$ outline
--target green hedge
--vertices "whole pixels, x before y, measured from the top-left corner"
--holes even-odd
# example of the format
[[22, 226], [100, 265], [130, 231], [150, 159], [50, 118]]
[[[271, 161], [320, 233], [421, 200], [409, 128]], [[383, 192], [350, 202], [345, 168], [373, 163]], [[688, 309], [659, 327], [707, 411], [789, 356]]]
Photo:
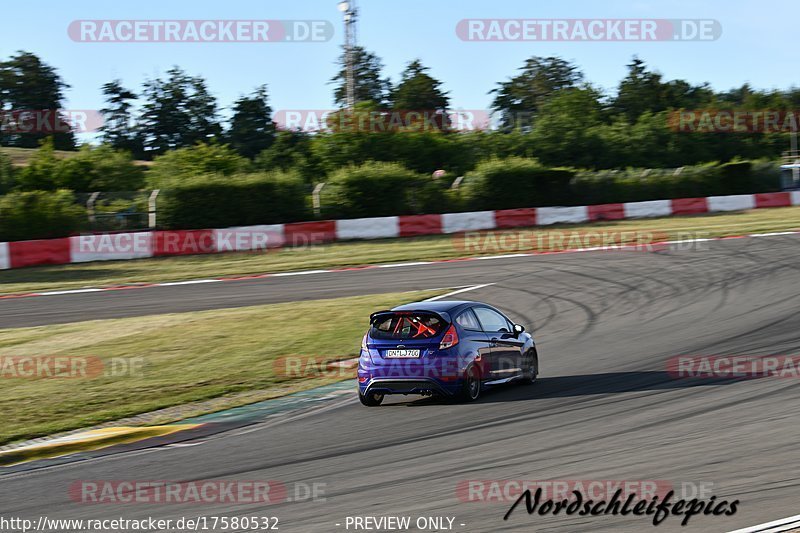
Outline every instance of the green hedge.
[[674, 169], [640, 169], [585, 171], [546, 168], [534, 159], [511, 157], [506, 159], [494, 159], [481, 163], [474, 171], [467, 174], [458, 194], [462, 209], [501, 209], [527, 207], [585, 205], [667, 199], [780, 191], [780, 172], [776, 163], [739, 161], [722, 164], [713, 163]]
[[14, 173], [10, 159], [0, 150], [0, 195], [7, 193], [14, 187]]
[[147, 172], [147, 186], [154, 189], [166, 189], [195, 182], [199, 179], [204, 180], [206, 176], [212, 175], [219, 176], [231, 176], [245, 174], [252, 170], [250, 162], [245, 158], [239, 155], [229, 146], [214, 143], [208, 144], [199, 143], [193, 146], [172, 150], [160, 156], [156, 157]]
[[65, 190], [51, 191], [15, 192], [0, 197], [0, 241], [9, 241], [43, 239], [65, 237], [78, 232], [82, 229], [87, 219], [86, 210], [75, 204], [73, 192]]
[[[108, 145], [92, 146], [87, 144], [67, 158], [58, 157], [55, 153], [52, 140], [48, 138], [35, 153], [28, 165], [14, 171], [13, 180], [2, 180], [4, 172], [0, 169], [0, 182], [8, 181], [8, 190], [25, 191], [55, 190], [62, 189], [84, 192], [109, 191], [135, 191], [144, 187], [144, 169], [135, 163], [130, 154], [115, 150]], [[0, 183], [0, 191], [5, 187]]]
[[673, 169], [636, 169], [584, 172], [579, 173], [572, 181], [571, 188], [576, 205], [584, 205], [709, 196], [779, 191], [780, 187], [780, 172], [776, 164], [770, 163], [756, 163], [745, 161], [722, 164], [710, 164]]
[[134, 191], [142, 189], [145, 184], [145, 175], [144, 168], [136, 164], [129, 153], [114, 150], [108, 144], [95, 147], [84, 144], [74, 157], [58, 161], [57, 166], [53, 179], [57, 187], [70, 190], [86, 192], [107, 191]]
[[220, 176], [203, 176], [195, 178], [189, 183], [163, 191], [158, 204], [159, 226], [171, 229], [221, 228], [225, 227], [290, 222], [310, 219], [311, 214], [307, 204], [306, 190], [302, 179], [295, 173], [273, 173], [251, 174], [224, 177]]
[[343, 168], [330, 175], [324, 188], [321, 200], [324, 218], [348, 218], [371, 217], [443, 212], [447, 207], [445, 191], [450, 181], [438, 181], [428, 176], [411, 171], [396, 163], [368, 162], [362, 165]]
[[493, 159], [479, 164], [474, 171], [467, 174], [461, 189], [461, 197], [466, 207], [480, 210], [503, 209], [526, 207], [535, 207], [571, 204], [574, 200], [570, 191], [570, 182], [575, 175], [574, 171], [566, 169], [555, 169], [543, 167], [534, 159], [513, 157], [505, 159]]

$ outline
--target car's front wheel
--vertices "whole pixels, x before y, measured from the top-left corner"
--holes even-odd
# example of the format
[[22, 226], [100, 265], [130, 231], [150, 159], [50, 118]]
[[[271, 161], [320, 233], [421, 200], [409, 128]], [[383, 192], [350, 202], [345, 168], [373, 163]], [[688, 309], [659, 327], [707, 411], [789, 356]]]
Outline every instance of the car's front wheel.
[[534, 347], [527, 355], [528, 362], [527, 367], [523, 370], [523, 374], [522, 378], [521, 383], [525, 384], [529, 384], [534, 382], [538, 375], [538, 356], [537, 352]]
[[384, 398], [384, 394], [372, 393], [367, 393], [366, 395], [359, 393], [359, 398], [362, 404], [369, 407], [374, 407], [379, 406], [382, 402]]

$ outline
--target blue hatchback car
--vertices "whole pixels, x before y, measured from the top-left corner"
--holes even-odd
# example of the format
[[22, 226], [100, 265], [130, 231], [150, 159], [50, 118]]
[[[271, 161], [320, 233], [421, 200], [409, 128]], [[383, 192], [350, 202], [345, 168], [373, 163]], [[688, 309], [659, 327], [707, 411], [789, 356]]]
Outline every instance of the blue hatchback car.
[[530, 383], [536, 379], [539, 367], [537, 350], [533, 339], [523, 326], [515, 324], [497, 309], [487, 304], [473, 301], [436, 301], [413, 303], [374, 313], [370, 316], [370, 328], [363, 338], [358, 367], [359, 398], [365, 406], [379, 406], [387, 394], [401, 394], [438, 395], [472, 402], [479, 397], [483, 387], [515, 381]]

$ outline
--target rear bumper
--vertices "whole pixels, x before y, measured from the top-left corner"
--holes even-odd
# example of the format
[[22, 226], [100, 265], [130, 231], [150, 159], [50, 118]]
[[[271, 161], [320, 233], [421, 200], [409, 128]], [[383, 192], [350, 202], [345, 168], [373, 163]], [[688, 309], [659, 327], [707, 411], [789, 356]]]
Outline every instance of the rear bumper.
[[448, 396], [454, 395], [460, 388], [460, 380], [443, 383], [433, 378], [401, 378], [394, 377], [390, 378], [374, 378], [364, 383], [359, 383], [359, 389], [362, 394], [374, 393], [385, 394], [438, 394]]
[[374, 353], [368, 354], [362, 351], [357, 372], [361, 395], [370, 392], [384, 394], [433, 394], [452, 395], [459, 391], [468, 361], [459, 355], [438, 351], [436, 356], [417, 359], [380, 360], [378, 364], [373, 363], [373, 358], [378, 356]]

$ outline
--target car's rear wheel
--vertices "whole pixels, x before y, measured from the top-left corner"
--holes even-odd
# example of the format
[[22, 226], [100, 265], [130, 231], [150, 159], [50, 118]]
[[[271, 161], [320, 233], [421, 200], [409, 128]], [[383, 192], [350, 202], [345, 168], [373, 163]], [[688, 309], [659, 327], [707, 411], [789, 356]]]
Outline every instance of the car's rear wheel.
[[536, 379], [538, 375], [538, 356], [537, 352], [534, 347], [528, 354], [528, 359], [529, 359], [527, 367], [523, 370], [523, 376], [520, 382], [524, 384], [529, 384], [533, 383]]
[[477, 400], [479, 398], [482, 388], [481, 376], [479, 370], [473, 365], [466, 369], [462, 385], [461, 390], [457, 396], [457, 399], [464, 402], [469, 402]]
[[359, 393], [359, 398], [362, 404], [369, 407], [375, 407], [380, 405], [384, 399], [384, 395], [376, 393], [367, 393], [366, 395]]

